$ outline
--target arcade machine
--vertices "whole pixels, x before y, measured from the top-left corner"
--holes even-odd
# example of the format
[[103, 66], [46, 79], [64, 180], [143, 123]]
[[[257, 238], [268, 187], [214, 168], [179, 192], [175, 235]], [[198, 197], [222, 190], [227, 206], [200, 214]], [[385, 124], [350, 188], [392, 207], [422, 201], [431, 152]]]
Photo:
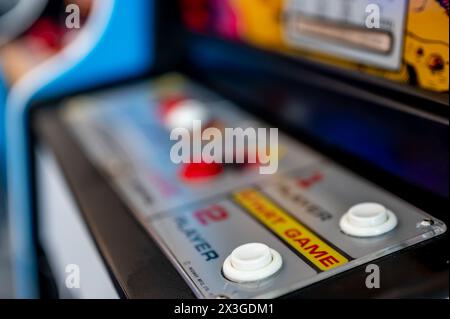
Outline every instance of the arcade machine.
[[[448, 1], [412, 1], [220, 0], [155, 1], [147, 17], [154, 20], [153, 64], [146, 73], [134, 72], [124, 81], [49, 99], [37, 99], [27, 114], [29, 168], [30, 236], [36, 254], [40, 296], [122, 298], [449, 298], [448, 239], [448, 90], [449, 86]], [[235, 138], [227, 136], [231, 128], [242, 128], [247, 142], [228, 148]], [[368, 268], [380, 270], [380, 287], [367, 285]], [[184, 162], [173, 160], [185, 146], [191, 151]]]

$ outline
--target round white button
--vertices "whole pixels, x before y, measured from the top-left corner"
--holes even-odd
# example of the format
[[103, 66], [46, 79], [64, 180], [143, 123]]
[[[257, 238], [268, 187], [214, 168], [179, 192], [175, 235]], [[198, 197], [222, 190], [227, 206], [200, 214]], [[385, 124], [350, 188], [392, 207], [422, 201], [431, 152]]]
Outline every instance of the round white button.
[[398, 222], [396, 216], [389, 210], [381, 204], [373, 203], [361, 203], [350, 208], [346, 214], [340, 219], [340, 226], [342, 231], [349, 235], [359, 237], [369, 237], [378, 236], [388, 232], [395, 228]]
[[282, 265], [282, 259], [279, 253], [265, 245], [260, 243], [250, 243], [238, 247], [227, 257], [223, 265], [223, 273], [226, 278], [232, 281], [240, 283], [259, 281], [267, 278], [278, 272]]
[[388, 216], [387, 211], [385, 207], [379, 204], [373, 203], [363, 203], [365, 204], [360, 204], [353, 207], [348, 211], [348, 218], [351, 224], [362, 227], [368, 227], [377, 226], [382, 224], [386, 221]]
[[265, 267], [272, 261], [272, 257], [271, 252], [269, 247], [263, 244], [257, 243], [253, 243], [240, 246], [233, 251], [231, 255], [231, 263], [234, 268], [238, 270], [248, 271], [252, 271], [260, 269]]
[[201, 125], [206, 125], [209, 120], [209, 113], [205, 105], [199, 101], [193, 100], [186, 100], [178, 103], [174, 109], [169, 112], [166, 116], [165, 121], [166, 125], [171, 129], [180, 128], [185, 128], [189, 130], [193, 130], [193, 124], [195, 120], [202, 121]]

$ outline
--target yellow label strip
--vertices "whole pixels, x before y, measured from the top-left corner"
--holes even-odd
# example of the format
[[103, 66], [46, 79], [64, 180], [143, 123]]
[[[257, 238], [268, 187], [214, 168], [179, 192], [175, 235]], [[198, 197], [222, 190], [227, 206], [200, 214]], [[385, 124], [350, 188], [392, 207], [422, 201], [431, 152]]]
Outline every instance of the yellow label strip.
[[319, 271], [326, 271], [345, 264], [350, 260], [337, 251], [302, 224], [279, 207], [264, 195], [255, 189], [246, 189], [233, 194], [233, 199], [255, 218], [285, 242], [303, 257], [314, 268]]

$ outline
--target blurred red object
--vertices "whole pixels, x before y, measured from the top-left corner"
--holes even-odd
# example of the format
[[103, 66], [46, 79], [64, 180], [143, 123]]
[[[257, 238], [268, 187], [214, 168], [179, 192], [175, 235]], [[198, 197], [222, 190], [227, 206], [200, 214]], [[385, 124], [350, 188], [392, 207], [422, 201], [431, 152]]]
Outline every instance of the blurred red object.
[[159, 111], [160, 115], [163, 119], [183, 101], [187, 100], [187, 96], [177, 95], [175, 96], [171, 96], [164, 99], [160, 102], [160, 106]]
[[199, 182], [209, 180], [219, 175], [223, 172], [223, 165], [216, 163], [207, 163], [201, 162], [203, 163], [193, 163], [185, 164], [180, 171], [180, 178], [186, 182]]
[[42, 18], [37, 21], [26, 34], [27, 41], [38, 41], [44, 44], [48, 48], [52, 50], [57, 51], [61, 50], [63, 46], [63, 37], [65, 33], [65, 29], [56, 23], [52, 20], [47, 18]]
[[182, 0], [181, 4], [182, 6], [183, 20], [186, 25], [192, 30], [198, 32], [206, 32], [208, 28], [208, 24], [210, 19], [209, 0]]

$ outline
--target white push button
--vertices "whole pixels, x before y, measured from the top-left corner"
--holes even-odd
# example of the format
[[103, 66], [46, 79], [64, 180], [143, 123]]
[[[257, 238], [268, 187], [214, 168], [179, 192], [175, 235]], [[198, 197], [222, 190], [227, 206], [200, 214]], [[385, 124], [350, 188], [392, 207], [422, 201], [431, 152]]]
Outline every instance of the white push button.
[[388, 232], [395, 228], [398, 222], [395, 214], [382, 205], [375, 203], [361, 203], [350, 208], [346, 214], [341, 218], [340, 223], [341, 230], [348, 235], [359, 237], [369, 237], [378, 236]]
[[388, 216], [387, 212], [385, 207], [379, 204], [373, 203], [367, 203], [365, 204], [360, 204], [353, 207], [349, 210], [348, 214], [348, 218], [351, 224], [361, 227], [368, 227], [377, 226], [383, 224], [387, 220]]
[[269, 247], [263, 244], [254, 243], [240, 246], [233, 251], [231, 255], [231, 264], [235, 269], [239, 270], [248, 271], [252, 271], [257, 270], [263, 268], [269, 264], [272, 260], [272, 256]]
[[185, 100], [181, 101], [166, 115], [165, 120], [166, 125], [171, 129], [178, 128], [185, 128], [190, 130], [193, 128], [193, 124], [194, 120], [202, 121], [202, 125], [206, 125], [209, 120], [209, 113], [206, 106], [202, 103], [198, 101], [194, 100]]
[[227, 257], [223, 265], [223, 273], [226, 278], [232, 281], [240, 283], [259, 281], [267, 278], [276, 273], [282, 267], [282, 259], [279, 253], [265, 245], [260, 243], [250, 243], [238, 247]]

